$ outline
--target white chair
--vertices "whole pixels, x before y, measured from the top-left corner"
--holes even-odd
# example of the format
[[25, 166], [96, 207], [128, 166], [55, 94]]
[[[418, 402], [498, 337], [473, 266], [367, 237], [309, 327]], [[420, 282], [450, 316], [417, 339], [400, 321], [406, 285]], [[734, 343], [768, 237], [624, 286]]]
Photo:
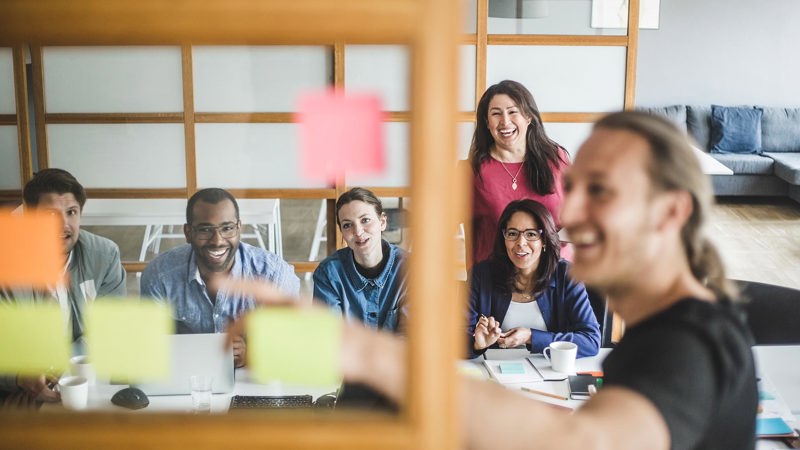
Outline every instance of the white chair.
[[[82, 215], [82, 224], [92, 226], [144, 226], [145, 230], [140, 251], [139, 261], [145, 261], [147, 251], [151, 248], [156, 255], [160, 249], [161, 240], [169, 238], [183, 238], [185, 234], [174, 231], [174, 226], [185, 224], [185, 210], [187, 200], [181, 199], [91, 199], [86, 202]], [[271, 251], [282, 258], [282, 239], [280, 219], [280, 203], [278, 199], [243, 199], [238, 201], [243, 228], [248, 226], [252, 228], [252, 233], [242, 233], [242, 238], [255, 238], [262, 249]], [[260, 226], [266, 227], [267, 243], [263, 238]]]
[[[327, 223], [327, 206], [326, 208], [327, 200], [323, 199], [321, 201], [314, 233], [308, 259], [310, 261], [316, 261], [319, 253], [320, 246], [322, 242], [327, 242], [327, 236], [325, 235], [325, 231]], [[308, 281], [311, 279], [312, 273], [308, 272], [304, 276], [304, 280]]]

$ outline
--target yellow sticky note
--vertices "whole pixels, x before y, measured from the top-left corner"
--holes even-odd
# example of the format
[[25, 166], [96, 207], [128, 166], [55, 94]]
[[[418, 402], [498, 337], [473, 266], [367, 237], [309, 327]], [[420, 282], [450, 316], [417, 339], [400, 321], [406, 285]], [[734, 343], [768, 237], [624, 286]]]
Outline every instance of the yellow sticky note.
[[170, 352], [168, 335], [172, 334], [174, 326], [169, 307], [156, 303], [134, 299], [105, 298], [96, 300], [88, 309], [86, 319], [86, 336], [88, 355], [94, 363], [97, 375], [134, 382], [141, 382], [166, 379], [169, 375], [170, 365]]
[[65, 258], [62, 239], [63, 229], [57, 216], [27, 210], [25, 214], [13, 214], [9, 209], [0, 209], [0, 279], [0, 285], [15, 287], [23, 287], [46, 288], [50, 285], [55, 285], [62, 279]]
[[16, 374], [35, 375], [46, 373], [60, 374], [67, 368], [70, 355], [70, 340], [66, 333], [61, 310], [57, 304], [19, 304], [0, 307], [0, 373], [10, 375]]
[[276, 379], [284, 382], [305, 385], [334, 385], [342, 381], [339, 364], [342, 328], [341, 318], [326, 310], [302, 310], [287, 308], [266, 308], [253, 311], [246, 319], [247, 349], [250, 371], [254, 379], [263, 383]]

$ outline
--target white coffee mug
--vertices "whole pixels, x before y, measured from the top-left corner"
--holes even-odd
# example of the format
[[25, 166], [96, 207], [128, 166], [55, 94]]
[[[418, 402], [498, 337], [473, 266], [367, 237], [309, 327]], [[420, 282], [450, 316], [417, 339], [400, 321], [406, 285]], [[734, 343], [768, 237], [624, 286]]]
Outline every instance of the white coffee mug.
[[543, 356], [551, 363], [551, 366], [554, 371], [565, 373], [574, 373], [575, 369], [575, 362], [577, 354], [577, 345], [571, 342], [560, 341], [553, 342], [542, 351]]
[[69, 362], [70, 366], [70, 374], [76, 376], [81, 376], [87, 379], [89, 386], [94, 386], [96, 383], [96, 376], [93, 368], [87, 356], [83, 355], [79, 355], [71, 358]]
[[81, 410], [86, 408], [88, 403], [88, 380], [82, 376], [67, 376], [60, 379], [58, 383], [58, 388], [61, 395], [62, 405], [66, 408], [76, 410]]

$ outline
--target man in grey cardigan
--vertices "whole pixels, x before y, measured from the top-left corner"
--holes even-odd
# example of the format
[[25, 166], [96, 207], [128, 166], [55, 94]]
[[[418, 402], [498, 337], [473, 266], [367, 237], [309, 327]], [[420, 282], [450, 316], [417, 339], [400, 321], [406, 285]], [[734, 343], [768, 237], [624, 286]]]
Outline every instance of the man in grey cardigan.
[[[81, 342], [84, 330], [84, 313], [88, 304], [98, 297], [126, 295], [126, 274], [121, 264], [118, 246], [111, 240], [80, 230], [80, 218], [86, 199], [85, 188], [66, 170], [52, 168], [39, 171], [25, 186], [23, 192], [24, 208], [44, 210], [61, 217], [63, 221], [64, 271], [68, 276], [66, 282], [43, 290], [20, 286], [0, 286], [0, 303], [10, 304], [25, 303], [58, 303], [63, 313], [65, 331], [78, 346]], [[9, 375], [0, 377], [0, 395], [7, 403], [24, 404], [34, 401], [58, 401], [60, 396], [49, 387], [53, 381], [43, 374], [34, 377]]]

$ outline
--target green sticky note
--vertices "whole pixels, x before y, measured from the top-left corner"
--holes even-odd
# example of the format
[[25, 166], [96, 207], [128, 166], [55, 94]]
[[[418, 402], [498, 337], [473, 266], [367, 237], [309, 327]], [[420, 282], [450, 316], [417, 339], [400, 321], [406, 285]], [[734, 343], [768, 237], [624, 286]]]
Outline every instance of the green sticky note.
[[525, 372], [524, 368], [522, 363], [500, 363], [499, 366], [500, 372], [503, 374], [524, 374]]
[[66, 370], [70, 354], [70, 343], [61, 309], [57, 304], [22, 304], [0, 306], [0, 374], [12, 375], [16, 374], [29, 375], [37, 375], [45, 373], [59, 374]]
[[264, 383], [274, 380], [304, 385], [325, 386], [341, 383], [341, 375], [339, 367], [342, 327], [341, 318], [328, 310], [316, 309], [265, 308], [252, 311], [246, 319], [247, 349], [250, 371], [253, 378], [259, 382]]
[[86, 336], [88, 355], [93, 362], [98, 375], [128, 382], [138, 382], [162, 380], [169, 376], [170, 366], [170, 345], [168, 336], [173, 333], [174, 326], [169, 306], [136, 299], [119, 299], [107, 298], [96, 300], [88, 309], [86, 319]]

